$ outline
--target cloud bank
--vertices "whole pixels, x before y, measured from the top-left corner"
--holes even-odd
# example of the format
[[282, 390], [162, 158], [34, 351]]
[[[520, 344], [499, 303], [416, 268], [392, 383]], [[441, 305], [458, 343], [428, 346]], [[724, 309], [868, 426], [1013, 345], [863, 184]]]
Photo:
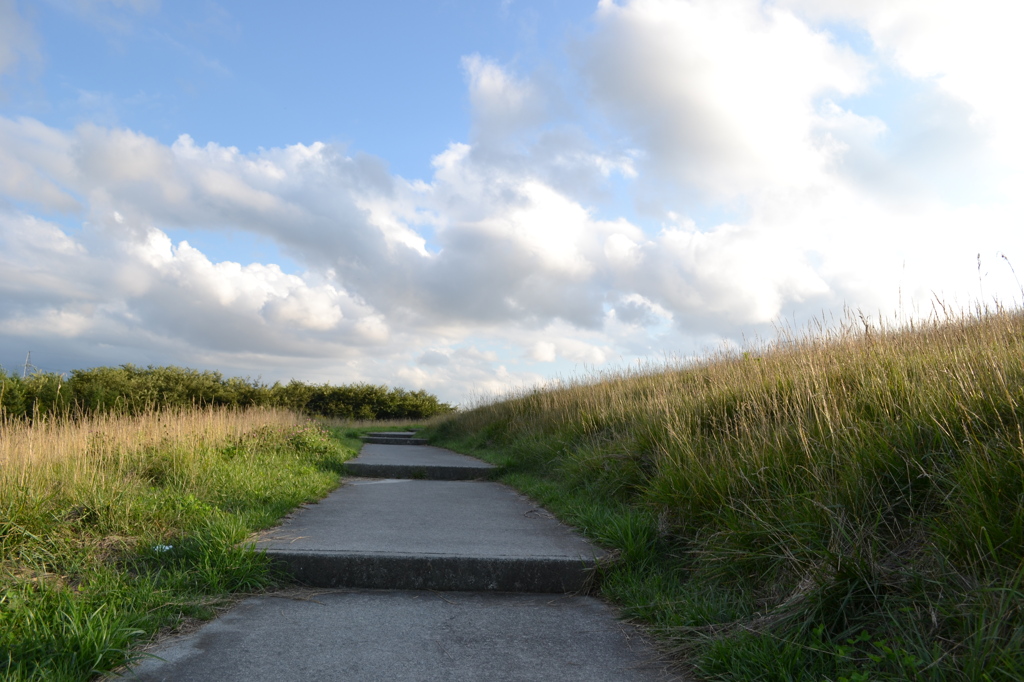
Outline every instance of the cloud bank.
[[[434, 391], [454, 401], [584, 367], [678, 353], [765, 333], [780, 319], [801, 321], [846, 306], [909, 315], [927, 310], [935, 296], [954, 303], [979, 297], [1019, 300], [1021, 289], [1000, 256], [1022, 263], [1020, 89], [1004, 77], [1021, 56], [991, 47], [978, 21], [1007, 25], [996, 3], [964, 22], [956, 7], [929, 3], [829, 3], [686, 0], [601, 1], [594, 12], [592, 30], [567, 46], [579, 95], [477, 54], [462, 59], [473, 123], [466, 139], [437, 152], [430, 178], [408, 179], [390, 173], [385, 160], [319, 141], [248, 152], [182, 135], [168, 146], [140, 131], [89, 124], [62, 130], [31, 118], [0, 118], [0, 341], [4, 348], [43, 350], [65, 367], [125, 362], [186, 364], [281, 379], [384, 382]], [[287, 272], [275, 263], [216, 261], [174, 234], [250, 233], [273, 243], [299, 268]], [[901, 84], [883, 108], [871, 102], [886, 78]], [[857, 51], [841, 37], [855, 30], [870, 35], [870, 50]], [[606, 198], [619, 191], [634, 207], [618, 211]], [[0, 54], [0, 70], [15, 62], [9, 47]]]

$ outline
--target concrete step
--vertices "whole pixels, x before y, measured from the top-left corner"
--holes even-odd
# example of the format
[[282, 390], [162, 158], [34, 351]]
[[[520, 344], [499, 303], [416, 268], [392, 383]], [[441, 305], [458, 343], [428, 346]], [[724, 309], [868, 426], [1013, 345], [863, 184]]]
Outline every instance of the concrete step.
[[305, 682], [309, 680], [345, 680], [355, 682], [421, 682], [425, 680], [486, 680], [490, 682], [546, 681], [629, 682], [663, 682], [677, 679], [650, 641], [636, 627], [617, 619], [614, 609], [593, 597], [481, 593], [442, 594], [429, 592], [293, 589], [249, 598], [200, 629], [159, 642], [120, 679], [154, 682], [181, 680], [196, 682]]
[[404, 444], [411, 445], [425, 445], [428, 440], [414, 437], [416, 432], [412, 431], [407, 431], [403, 432], [370, 432], [361, 437], [365, 443], [399, 445]]
[[389, 436], [368, 436], [362, 438], [364, 443], [373, 444], [404, 445], [426, 445], [428, 441], [425, 439], [402, 436], [395, 437]]
[[374, 443], [380, 445], [427, 445], [427, 438], [415, 438], [416, 431], [373, 431], [362, 436], [362, 441]]
[[464, 480], [485, 479], [497, 471], [497, 467], [472, 457], [455, 453], [444, 449], [421, 445], [368, 444], [364, 445], [358, 457], [346, 463], [346, 471], [350, 476], [385, 478], [425, 479], [430, 480]]
[[264, 533], [256, 545], [300, 583], [318, 587], [565, 593], [585, 592], [604, 552], [580, 537], [528, 499], [508, 487], [494, 482], [401, 480], [352, 480], [318, 503], [306, 506], [286, 519], [282, 525]]

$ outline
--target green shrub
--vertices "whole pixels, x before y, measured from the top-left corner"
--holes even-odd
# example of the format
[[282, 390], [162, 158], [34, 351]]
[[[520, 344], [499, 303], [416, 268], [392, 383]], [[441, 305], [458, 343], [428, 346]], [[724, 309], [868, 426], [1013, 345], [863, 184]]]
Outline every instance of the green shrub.
[[141, 414], [149, 411], [211, 406], [250, 407], [280, 407], [327, 418], [366, 420], [421, 419], [450, 412], [454, 409], [425, 391], [416, 391], [365, 384], [341, 386], [307, 384], [293, 380], [284, 386], [278, 382], [269, 387], [257, 381], [235, 377], [225, 379], [221, 373], [170, 366], [142, 368], [126, 364], [119, 367], [99, 367], [72, 371], [69, 379], [60, 374], [37, 372], [23, 379], [7, 374], [0, 367], [0, 406], [3, 416], [29, 419], [51, 415], [85, 416], [104, 413], [125, 414]]

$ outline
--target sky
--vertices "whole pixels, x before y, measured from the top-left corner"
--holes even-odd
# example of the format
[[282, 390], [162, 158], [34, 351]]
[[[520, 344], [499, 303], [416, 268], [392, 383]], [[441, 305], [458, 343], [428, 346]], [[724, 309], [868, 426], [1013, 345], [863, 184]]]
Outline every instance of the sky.
[[1024, 5], [1008, 0], [379, 0], [375, 2], [231, 0], [0, 0], [0, 366], [13, 373], [30, 367], [57, 372], [103, 365], [179, 365], [261, 380], [383, 384], [430, 392], [455, 405], [557, 380], [689, 358], [859, 312], [873, 319], [909, 321], [946, 309], [1023, 303], [1024, 228], [1024, 41], [1018, 40]]

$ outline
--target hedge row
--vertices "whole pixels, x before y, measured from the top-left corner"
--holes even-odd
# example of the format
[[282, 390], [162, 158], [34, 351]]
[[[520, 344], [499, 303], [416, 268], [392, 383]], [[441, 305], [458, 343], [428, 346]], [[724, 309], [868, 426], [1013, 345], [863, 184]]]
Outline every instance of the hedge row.
[[254, 380], [234, 377], [226, 378], [220, 373], [173, 366], [140, 368], [130, 364], [117, 367], [101, 367], [72, 371], [69, 375], [38, 372], [23, 378], [0, 369], [0, 414], [8, 418], [36, 418], [51, 415], [83, 415], [107, 412], [135, 414], [147, 411], [190, 406], [271, 406], [288, 408], [314, 415], [345, 419], [419, 419], [454, 411], [452, 407], [423, 390], [415, 391], [368, 384], [341, 385], [309, 384], [294, 380], [286, 384], [276, 383], [269, 386]]

